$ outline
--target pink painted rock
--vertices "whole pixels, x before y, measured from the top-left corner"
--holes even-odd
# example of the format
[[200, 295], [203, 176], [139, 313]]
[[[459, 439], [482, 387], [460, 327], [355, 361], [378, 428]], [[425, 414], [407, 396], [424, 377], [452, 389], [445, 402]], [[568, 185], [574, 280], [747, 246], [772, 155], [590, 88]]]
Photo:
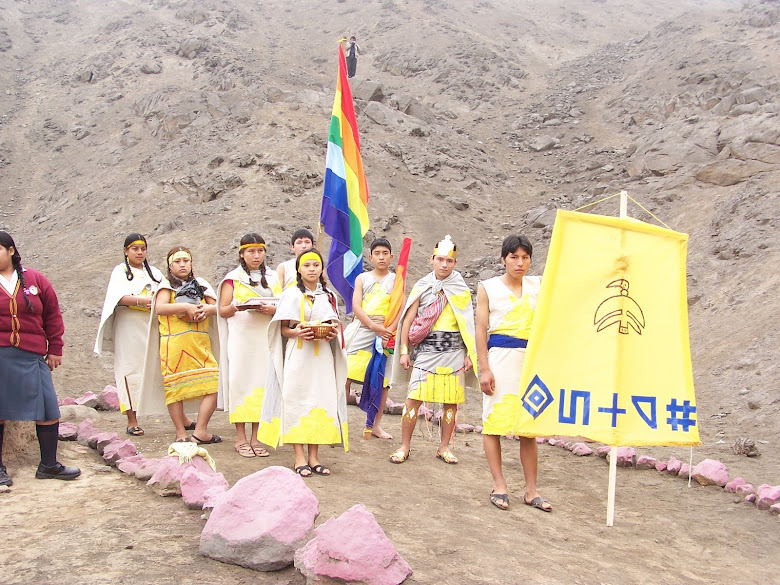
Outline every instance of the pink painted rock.
[[757, 508], [763, 510], [768, 510], [771, 506], [780, 501], [780, 485], [776, 486], [765, 485], [759, 487], [757, 491]]
[[745, 498], [745, 502], [750, 503], [755, 503], [757, 499], [757, 494], [753, 493], [749, 493]]
[[736, 495], [746, 495], [755, 493], [755, 487], [751, 484], [743, 484], [745, 485], [740, 485], [736, 487]]
[[574, 455], [581, 456], [589, 456], [593, 454], [593, 450], [584, 443], [580, 442], [574, 444], [571, 450]]
[[717, 485], [721, 487], [725, 486], [728, 482], [728, 471], [726, 467], [722, 462], [710, 459], [705, 459], [694, 467], [692, 473], [692, 477], [700, 484], [704, 486], [709, 485]]
[[143, 463], [140, 469], [135, 472], [135, 477], [140, 481], [148, 482], [153, 476], [157, 469], [160, 465], [162, 459], [146, 459]]
[[63, 399], [61, 400], [63, 401], [59, 401], [59, 405], [62, 406], [76, 405], [77, 403], [75, 399], [71, 397], [67, 397]]
[[171, 496], [181, 496], [181, 491], [180, 482], [183, 475], [187, 468], [194, 466], [205, 473], [215, 473], [204, 459], [199, 456], [194, 457], [191, 462], [180, 464], [178, 456], [166, 456], [160, 460], [152, 476], [147, 483], [157, 494], [164, 497]]
[[690, 468], [689, 464], [686, 463], [682, 463], [679, 471], [677, 475], [681, 477], [688, 478], [690, 473]]
[[76, 399], [75, 400], [76, 404], [89, 407], [90, 408], [95, 408], [99, 403], [98, 396], [93, 393], [94, 392], [87, 391], [84, 395]]
[[549, 438], [547, 442], [549, 445], [553, 446], [557, 446], [560, 441], [562, 440], [554, 438]]
[[636, 469], [655, 469], [656, 467], [657, 460], [652, 457], [642, 455], [637, 458], [636, 463]]
[[98, 403], [96, 407], [97, 409], [107, 411], [118, 411], [120, 407], [118, 392], [116, 388], [110, 385], [107, 385], [98, 397]]
[[316, 529], [314, 538], [295, 553], [295, 566], [307, 579], [307, 583], [339, 583], [361, 585], [399, 585], [412, 574], [412, 569], [398, 553], [373, 516], [363, 505], [359, 504], [352, 507], [337, 518], [330, 518]]
[[[635, 449], [631, 447], [617, 447], [617, 467], [633, 467], [637, 456]], [[608, 450], [606, 458], [610, 462], [610, 454]]]
[[204, 500], [202, 509], [206, 510], [215, 508], [227, 497], [228, 490], [220, 486], [214, 486], [207, 489], [204, 493], [203, 498]]
[[229, 488], [229, 484], [222, 473], [205, 473], [194, 467], [190, 467], [183, 472], [180, 482], [181, 493], [185, 504], [191, 509], [203, 509], [204, 505], [206, 501], [205, 492], [211, 488], [221, 488], [225, 493]]
[[609, 446], [602, 446], [597, 448], [597, 455], [601, 458], [606, 458], [609, 453], [610, 453], [611, 449]]
[[[302, 478], [289, 469], [278, 466], [271, 466], [241, 479], [228, 491], [223, 500], [214, 507], [201, 534], [200, 553], [205, 556], [223, 562], [242, 566], [261, 571], [273, 571], [292, 565], [296, 550], [305, 544], [319, 512], [319, 506], [315, 495], [305, 484]], [[341, 534], [342, 538], [349, 538], [348, 534]]]
[[535, 439], [537, 444], [545, 444], [547, 441], [548, 440], [544, 437], [536, 437], [536, 439]]
[[144, 463], [146, 462], [146, 458], [141, 454], [135, 454], [121, 459], [116, 462], [116, 468], [122, 472], [129, 475], [135, 476], [137, 472], [143, 469]]
[[122, 440], [116, 432], [99, 432], [88, 440], [88, 442], [91, 447], [94, 441], [94, 447], [101, 456], [105, 448], [110, 442], [121, 442]]
[[672, 475], [677, 475], [681, 468], [682, 462], [675, 458], [676, 457], [671, 457], [667, 465], [666, 472]]
[[404, 403], [396, 403], [392, 401], [392, 400], [388, 398], [385, 406], [384, 413], [394, 415], [401, 415], [403, 411]]
[[476, 425], [473, 432], [481, 434], [483, 430], [483, 426], [481, 425]]
[[462, 423], [464, 424], [456, 424], [455, 432], [460, 433], [473, 433], [475, 429], [475, 426], [470, 424]]
[[740, 477], [736, 477], [725, 485], [724, 490], [727, 493], [737, 493], [737, 487], [747, 485], [744, 479]]
[[433, 415], [433, 411], [425, 406], [421, 405], [418, 409], [418, 417], [422, 417], [424, 416], [427, 420], [431, 419]]
[[60, 422], [58, 429], [59, 441], [72, 441], [76, 440], [78, 432], [77, 426], [75, 424], [67, 422]]
[[655, 469], [660, 472], [666, 471], [667, 467], [667, 463], [662, 461], [658, 460], [655, 465]]
[[99, 432], [95, 427], [91, 419], [87, 418], [80, 422], [77, 426], [77, 441], [81, 444], [87, 445], [89, 439]]
[[131, 440], [128, 439], [123, 441], [111, 442], [104, 448], [102, 456], [106, 463], [112, 466], [116, 466], [118, 461], [127, 457], [130, 457], [138, 454], [137, 448]]
[[771, 514], [776, 515], [780, 515], [780, 503], [777, 503], [770, 506], [769, 511]]

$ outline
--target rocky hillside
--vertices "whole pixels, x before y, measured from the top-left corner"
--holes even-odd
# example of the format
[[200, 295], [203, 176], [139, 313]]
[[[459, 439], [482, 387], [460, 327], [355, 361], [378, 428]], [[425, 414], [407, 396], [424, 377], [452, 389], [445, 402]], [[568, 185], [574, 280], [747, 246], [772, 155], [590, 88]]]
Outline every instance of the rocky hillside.
[[[251, 228], [269, 238], [273, 262], [286, 259], [289, 233], [301, 225], [316, 227], [336, 69], [336, 39], [355, 33], [363, 50], [353, 86], [370, 193], [371, 234], [415, 238], [411, 276], [425, 272], [424, 257], [436, 239], [451, 231], [461, 244], [461, 268], [472, 282], [494, 273], [497, 244], [509, 229], [525, 232], [538, 244], [535, 263], [541, 271], [556, 208], [575, 209], [623, 189], [671, 228], [690, 234], [689, 285], [692, 343], [703, 436], [707, 444], [749, 436], [760, 441], [765, 463], [777, 461], [778, 355], [778, 185], [780, 181], [780, 60], [780, 3], [727, 0], [542, 0], [534, 5], [504, 0], [376, 0], [363, 2], [191, 0], [0, 1], [0, 225], [15, 234], [26, 262], [47, 272], [61, 294], [68, 327], [68, 367], [56, 376], [65, 393], [76, 394], [111, 380], [109, 359], [90, 356], [109, 269], [120, 261], [123, 235], [136, 230], [150, 235], [150, 260], [160, 266], [168, 248], [180, 242], [194, 249], [196, 272], [216, 281], [234, 262], [237, 238]], [[589, 208], [598, 213], [616, 214], [615, 200]], [[632, 206], [631, 215], [654, 221], [644, 210]]]

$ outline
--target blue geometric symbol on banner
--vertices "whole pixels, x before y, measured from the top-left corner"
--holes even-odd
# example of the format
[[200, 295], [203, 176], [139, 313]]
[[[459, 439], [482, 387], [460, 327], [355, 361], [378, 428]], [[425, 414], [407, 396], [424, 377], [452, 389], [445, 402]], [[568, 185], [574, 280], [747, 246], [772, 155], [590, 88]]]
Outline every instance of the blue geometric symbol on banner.
[[524, 393], [521, 403], [524, 409], [535, 419], [553, 402], [553, 398], [548, 388], [536, 374]]

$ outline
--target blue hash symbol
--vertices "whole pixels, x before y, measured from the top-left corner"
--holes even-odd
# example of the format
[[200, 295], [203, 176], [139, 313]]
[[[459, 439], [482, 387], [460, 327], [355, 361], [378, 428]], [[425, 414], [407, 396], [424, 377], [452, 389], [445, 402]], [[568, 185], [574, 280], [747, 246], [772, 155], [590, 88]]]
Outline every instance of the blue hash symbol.
[[535, 419], [553, 402], [553, 398], [548, 388], [537, 374], [535, 375], [525, 392], [521, 400], [523, 408]]
[[667, 419], [667, 424], [671, 425], [672, 431], [677, 431], [679, 426], [682, 426], [682, 432], [688, 432], [690, 426], [696, 426], [696, 420], [691, 418], [690, 415], [696, 413], [697, 407], [691, 405], [689, 400], [684, 400], [682, 405], [678, 405], [676, 398], [673, 398], [666, 408], [670, 415]]

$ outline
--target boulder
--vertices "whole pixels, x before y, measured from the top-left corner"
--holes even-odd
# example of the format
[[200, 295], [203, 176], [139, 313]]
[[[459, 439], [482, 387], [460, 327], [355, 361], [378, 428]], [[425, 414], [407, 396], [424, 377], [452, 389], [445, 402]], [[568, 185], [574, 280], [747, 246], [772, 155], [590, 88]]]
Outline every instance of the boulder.
[[407, 579], [412, 573], [412, 569], [398, 553], [373, 516], [363, 505], [357, 504], [338, 517], [329, 519], [315, 530], [315, 537], [295, 553], [295, 566], [307, 579], [307, 583], [331, 583], [363, 585], [398, 585]]
[[470, 424], [463, 423], [456, 424], [455, 432], [460, 433], [473, 433], [475, 429], [475, 426]]
[[581, 456], [589, 456], [593, 454], [593, 450], [584, 443], [578, 442], [573, 445], [571, 451], [574, 455]]
[[601, 458], [606, 458], [609, 453], [610, 453], [611, 449], [611, 447], [607, 446], [602, 446], [597, 448], [597, 455]]
[[[209, 489], [220, 488], [225, 493], [229, 488], [229, 484], [222, 473], [205, 473], [195, 467], [190, 467], [183, 472], [180, 482], [181, 493], [185, 504], [192, 509], [203, 509], [206, 499], [205, 494]], [[216, 493], [210, 496], [215, 497]]]
[[72, 405], [60, 406], [60, 421], [71, 422], [80, 421], [87, 418], [95, 417], [96, 415], [94, 408], [78, 404]]
[[119, 397], [117, 389], [111, 385], [107, 385], [102, 391], [98, 399], [97, 409], [107, 411], [118, 411], [120, 407]]
[[319, 513], [319, 506], [315, 495], [305, 484], [302, 478], [289, 469], [278, 466], [272, 466], [240, 479], [225, 495], [223, 500], [214, 507], [202, 532], [200, 542], [200, 553], [212, 559], [261, 571], [274, 571], [293, 564], [295, 551], [305, 543]]
[[206, 510], [215, 508], [217, 506], [227, 497], [228, 490], [220, 485], [209, 487], [204, 493], [202, 509]]
[[780, 515], [780, 503], [777, 503], [770, 506], [769, 511], [771, 514], [776, 515]]
[[750, 493], [745, 496], [745, 500], [743, 500], [747, 503], [751, 503], [755, 504], [757, 499], [757, 494], [753, 493]]
[[[100, 432], [95, 427], [91, 419], [87, 418], [77, 425], [77, 441], [81, 444], [88, 445], [88, 440]], [[64, 424], [62, 421], [60, 425]]]
[[72, 441], [76, 440], [78, 432], [78, 428], [75, 424], [68, 422], [60, 422], [58, 429], [59, 440], [64, 441]]
[[667, 465], [666, 470], [668, 474], [674, 475], [678, 474], [683, 463], [674, 457], [671, 457]]
[[553, 149], [560, 141], [555, 138], [546, 135], [538, 137], [530, 142], [528, 146], [532, 151], [537, 152], [542, 152]]
[[636, 461], [636, 469], [655, 469], [657, 461], [655, 458], [643, 455], [638, 457]]
[[133, 442], [129, 440], [110, 442], [104, 449], [102, 455], [107, 464], [115, 467], [118, 461], [125, 458], [133, 456], [138, 454], [137, 448]]
[[658, 460], [655, 465], [655, 469], [660, 472], [665, 471], [666, 471], [667, 467], [667, 463], [662, 461]]
[[678, 476], [688, 478], [690, 474], [690, 468], [689, 464], [686, 463], [682, 463], [679, 471], [677, 474]]
[[725, 486], [728, 482], [728, 471], [725, 465], [721, 462], [710, 459], [705, 459], [694, 467], [692, 472], [692, 476], [699, 484], [704, 486], [709, 485], [717, 485], [721, 487]]
[[757, 491], [757, 507], [762, 510], [767, 510], [779, 501], [780, 501], [780, 485], [772, 486], [765, 484], [759, 487]]
[[71, 397], [66, 397], [59, 402], [60, 406], [65, 406], [76, 405], [77, 403], [75, 399]]
[[161, 463], [161, 459], [146, 459], [143, 463], [140, 469], [135, 471], [134, 475], [139, 481], [143, 481], [148, 482], [154, 475]]
[[200, 456], [196, 456], [189, 462], [181, 464], [177, 456], [166, 456], [160, 460], [147, 484], [159, 495], [164, 497], [171, 496], [181, 496], [181, 491], [180, 482], [185, 471], [191, 467], [195, 467], [205, 473], [215, 473], [204, 459]]
[[725, 485], [724, 490], [727, 493], [737, 493], [737, 487], [747, 485], [744, 479], [740, 477], [736, 477]]
[[772, 170], [773, 167], [764, 163], [753, 161], [742, 161], [734, 159], [728, 159], [723, 161], [718, 161], [704, 166], [695, 174], [695, 178], [701, 182], [721, 186], [730, 186], [747, 180], [757, 174], [765, 171]]
[[364, 80], [352, 87], [352, 93], [353, 97], [367, 102], [374, 101], [381, 102], [384, 98], [383, 87], [381, 83], [368, 80]]
[[403, 411], [404, 403], [397, 403], [393, 402], [389, 397], [386, 401], [384, 412], [386, 414], [401, 415]]
[[88, 407], [89, 408], [95, 408], [98, 404], [98, 396], [92, 392], [88, 391], [84, 395], [80, 397], [75, 399], [76, 404]]
[[143, 469], [146, 459], [142, 454], [135, 454], [118, 460], [116, 463], [116, 468], [122, 472], [129, 475], [136, 476], [136, 473]]
[[547, 441], [548, 440], [544, 437], [536, 437], [536, 443], [539, 444], [545, 444]]
[[99, 432], [88, 440], [89, 446], [96, 449], [100, 455], [103, 455], [104, 450], [111, 442], [122, 442], [118, 434], [113, 432]]

